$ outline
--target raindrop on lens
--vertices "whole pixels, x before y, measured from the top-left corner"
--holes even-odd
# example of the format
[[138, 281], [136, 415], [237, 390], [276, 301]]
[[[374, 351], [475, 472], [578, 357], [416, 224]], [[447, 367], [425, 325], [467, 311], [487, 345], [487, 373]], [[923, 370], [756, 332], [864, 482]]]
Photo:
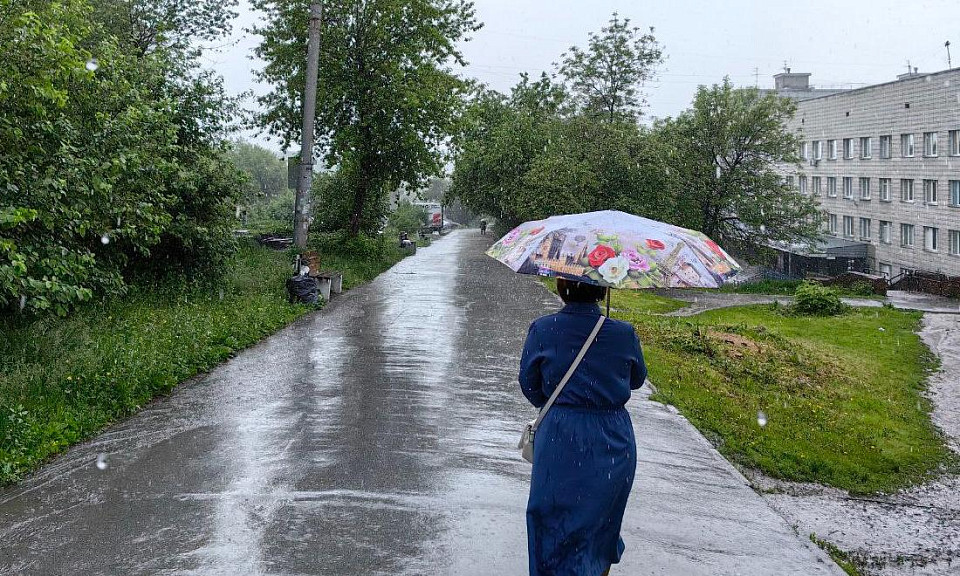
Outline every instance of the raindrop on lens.
[[767, 415], [762, 411], [758, 411], [757, 418], [757, 422], [760, 427], [765, 427], [767, 423]]
[[96, 461], [96, 467], [100, 470], [104, 470], [107, 468], [106, 455], [104, 454], [98, 454]]
[[93, 72], [99, 68], [99, 64], [97, 58], [92, 58], [87, 61], [85, 67], [88, 71]]

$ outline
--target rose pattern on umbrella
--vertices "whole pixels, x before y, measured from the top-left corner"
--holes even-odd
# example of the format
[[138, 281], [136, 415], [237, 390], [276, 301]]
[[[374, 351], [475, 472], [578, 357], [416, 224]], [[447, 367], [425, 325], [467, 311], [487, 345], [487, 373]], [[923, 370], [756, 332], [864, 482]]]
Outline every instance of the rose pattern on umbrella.
[[649, 248], [655, 250], [664, 250], [666, 246], [662, 241], [655, 239], [646, 239], [646, 243]]
[[620, 255], [628, 260], [629, 264], [629, 269], [632, 271], [646, 272], [650, 270], [650, 264], [647, 259], [642, 256], [636, 249], [629, 248], [622, 251]]
[[589, 265], [594, 268], [598, 268], [609, 259], [615, 257], [616, 253], [611, 247], [601, 244], [599, 244], [592, 250], [588, 256]]

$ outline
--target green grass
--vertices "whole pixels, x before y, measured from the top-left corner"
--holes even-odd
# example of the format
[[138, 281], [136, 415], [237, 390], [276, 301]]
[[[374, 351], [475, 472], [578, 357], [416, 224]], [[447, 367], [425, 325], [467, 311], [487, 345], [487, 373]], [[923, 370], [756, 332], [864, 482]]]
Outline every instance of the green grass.
[[[126, 295], [84, 307], [68, 318], [46, 317], [30, 321], [8, 318], [0, 321], [0, 484], [12, 482], [71, 445], [88, 438], [115, 421], [133, 413], [156, 396], [168, 393], [180, 382], [213, 367], [313, 309], [308, 306], [287, 304], [284, 284], [292, 260], [290, 254], [247, 246], [237, 256], [219, 287], [156, 286], [135, 288]], [[385, 249], [377, 256], [364, 258], [327, 252], [323, 257], [324, 268], [343, 270], [345, 289], [370, 280], [401, 258], [399, 250]]]
[[[787, 295], [792, 296], [803, 281], [799, 280], [787, 280], [764, 279], [740, 284], [729, 283], [722, 286], [718, 291], [724, 293], [754, 294], [769, 295]], [[873, 293], [868, 284], [864, 283], [859, 285], [849, 287], [837, 286], [832, 287], [843, 297], [856, 298], [874, 298], [878, 299], [883, 297]]]
[[837, 564], [844, 572], [850, 576], [863, 576], [857, 564], [851, 556], [831, 543], [819, 538], [812, 532], [809, 537], [811, 541], [827, 553]]
[[[921, 314], [890, 309], [856, 309], [840, 317], [818, 318], [785, 315], [768, 305], [714, 310], [689, 318], [661, 317], [646, 312], [662, 305], [647, 294], [620, 292], [619, 297], [626, 300], [614, 317], [633, 321], [643, 343], [651, 379], [659, 389], [655, 399], [674, 405], [732, 461], [778, 478], [818, 482], [859, 493], [890, 491], [921, 482], [954, 461], [929, 417], [930, 403], [923, 395], [927, 372], [936, 367], [936, 360], [917, 335]], [[758, 412], [767, 414], [767, 426], [758, 426]]]

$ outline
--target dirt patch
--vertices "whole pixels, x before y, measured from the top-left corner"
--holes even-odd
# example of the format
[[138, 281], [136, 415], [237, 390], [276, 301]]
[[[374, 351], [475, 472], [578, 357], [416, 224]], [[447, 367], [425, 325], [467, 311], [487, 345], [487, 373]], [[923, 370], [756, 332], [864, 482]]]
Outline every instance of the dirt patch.
[[727, 345], [726, 350], [729, 355], [735, 358], [742, 358], [745, 352], [756, 354], [761, 353], [763, 349], [759, 343], [749, 338], [737, 334], [715, 331], [708, 331], [707, 336], [715, 340]]

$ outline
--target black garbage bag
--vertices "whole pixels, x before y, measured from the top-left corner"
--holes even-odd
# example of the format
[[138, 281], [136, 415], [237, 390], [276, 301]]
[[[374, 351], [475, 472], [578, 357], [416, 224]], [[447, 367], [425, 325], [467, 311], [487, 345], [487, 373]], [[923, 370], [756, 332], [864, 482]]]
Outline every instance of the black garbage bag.
[[307, 275], [297, 275], [289, 278], [286, 282], [286, 286], [290, 302], [295, 303], [299, 302], [302, 303], [315, 304], [319, 296], [319, 284], [316, 278], [311, 277]]

